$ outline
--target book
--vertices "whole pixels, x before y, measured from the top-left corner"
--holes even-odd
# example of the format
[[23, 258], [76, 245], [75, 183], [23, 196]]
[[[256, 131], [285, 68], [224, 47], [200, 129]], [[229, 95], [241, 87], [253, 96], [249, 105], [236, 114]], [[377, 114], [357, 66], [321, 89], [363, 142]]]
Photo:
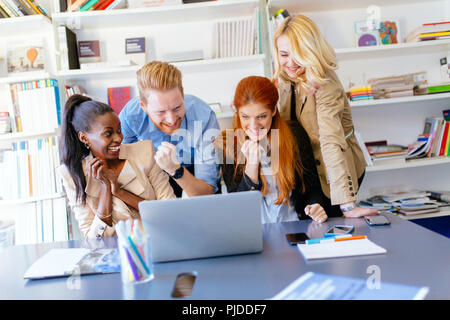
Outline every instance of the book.
[[428, 86], [427, 89], [427, 93], [430, 94], [442, 93], [446, 92], [450, 92], [450, 84], [442, 84], [440, 85]]
[[127, 5], [127, 0], [114, 0], [114, 1], [107, 6], [106, 6], [104, 10], [108, 10], [117, 9], [125, 8]]
[[310, 245], [306, 244], [298, 244], [297, 246], [301, 254], [306, 260], [310, 260], [332, 258], [343, 257], [367, 255], [382, 254], [386, 253], [387, 250], [377, 245], [368, 239], [364, 239], [350, 240], [344, 241], [314, 244]]
[[113, 108], [115, 112], [119, 115], [124, 106], [127, 104], [131, 97], [130, 92], [131, 87], [119, 87], [117, 88], [108, 88], [108, 104]]
[[76, 248], [69, 248], [65, 249], [52, 249], [37, 260], [27, 269], [24, 275], [24, 279], [41, 279], [61, 277], [68, 277], [74, 275], [101, 274], [104, 273], [115, 273], [120, 272], [120, 257], [117, 249], [98, 249]]
[[422, 214], [430, 213], [439, 212], [439, 209], [437, 208], [433, 209], [429, 209], [419, 210], [409, 211], [402, 209], [400, 209], [397, 211], [403, 215], [408, 216], [410, 216]]
[[30, 39], [29, 45], [22, 42], [9, 43], [7, 50], [7, 67], [8, 73], [33, 72], [45, 71], [45, 66], [44, 47], [42, 39]]
[[418, 36], [423, 33], [429, 33], [446, 31], [450, 30], [450, 22], [444, 22], [446, 21], [442, 22], [439, 22], [422, 24], [422, 25], [411, 31], [405, 39], [405, 42], [415, 42], [419, 41], [419, 37]]
[[69, 10], [68, 11], [72, 12], [77, 11], [86, 3], [90, 0], [74, 0], [74, 2], [73, 0], [69, 6]]
[[397, 21], [381, 21], [379, 25], [379, 30], [380, 40], [382, 44], [395, 44], [400, 42], [398, 39], [400, 34], [399, 29], [399, 22]]
[[373, 164], [374, 166], [383, 165], [398, 165], [406, 163], [406, 155], [398, 155], [400, 156], [396, 156], [377, 158], [372, 158]]
[[125, 53], [127, 58], [131, 60], [133, 64], [140, 65], [144, 65], [146, 62], [146, 44], [145, 37], [140, 37], [136, 38], [126, 38], [125, 41]]
[[429, 288], [386, 282], [380, 282], [378, 288], [375, 283], [371, 284], [375, 287], [370, 287], [368, 279], [362, 279], [332, 275], [311, 272], [307, 272], [294, 281], [279, 293], [270, 299], [275, 300], [423, 300], [429, 292]]
[[84, 4], [84, 5], [80, 7], [80, 11], [87, 11], [98, 2], [100, 1], [98, 0], [89, 0], [89, 1]]
[[58, 29], [60, 48], [61, 70], [80, 69], [80, 65], [79, 61], [77, 45], [77, 39], [76, 34], [65, 26], [59, 26]]
[[429, 192], [417, 190], [411, 190], [407, 191], [403, 191], [393, 192], [389, 194], [381, 196], [383, 200], [390, 203], [408, 199], [418, 198], [427, 197], [431, 195]]
[[440, 147], [439, 156], [445, 156], [446, 154], [446, 147], [449, 140], [450, 133], [449, 135], [450, 127], [450, 122], [448, 121], [446, 121], [444, 125], [444, 126], [441, 143]]
[[91, 41], [78, 41], [78, 53], [79, 61], [80, 65], [84, 63], [99, 62], [101, 61], [100, 45], [100, 41], [98, 40], [93, 40]]
[[430, 197], [433, 199], [435, 199], [441, 201], [449, 202], [450, 204], [450, 191], [426, 191], [430, 193]]

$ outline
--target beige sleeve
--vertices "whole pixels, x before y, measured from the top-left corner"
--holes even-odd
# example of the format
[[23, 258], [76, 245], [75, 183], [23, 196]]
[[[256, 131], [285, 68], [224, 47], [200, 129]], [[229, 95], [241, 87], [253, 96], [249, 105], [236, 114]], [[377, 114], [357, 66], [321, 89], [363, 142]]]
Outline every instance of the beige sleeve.
[[344, 153], [350, 148], [346, 141], [341, 119], [343, 114], [346, 96], [342, 87], [331, 79], [319, 88], [315, 94], [319, 132], [319, 138], [322, 155], [324, 160], [330, 184], [330, 195], [332, 204], [340, 204], [352, 201], [356, 201], [356, 197], [351, 195], [347, 187], [347, 183], [350, 172]]
[[115, 228], [109, 226], [96, 216], [96, 215], [88, 205], [76, 200], [76, 189], [75, 184], [66, 167], [61, 165], [58, 169], [59, 174], [62, 180], [68, 202], [71, 209], [79, 225], [79, 228], [85, 238], [95, 238], [115, 236]]

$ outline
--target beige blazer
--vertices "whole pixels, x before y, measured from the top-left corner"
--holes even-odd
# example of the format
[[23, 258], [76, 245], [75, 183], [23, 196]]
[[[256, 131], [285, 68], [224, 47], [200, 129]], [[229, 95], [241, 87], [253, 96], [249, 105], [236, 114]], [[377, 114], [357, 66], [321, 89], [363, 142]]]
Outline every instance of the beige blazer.
[[[125, 164], [118, 178], [119, 185], [124, 189], [144, 199], [149, 200], [175, 198], [172, 188], [169, 183], [169, 177], [156, 163], [154, 159], [155, 152], [152, 141], [148, 140], [144, 140], [131, 144], [122, 144], [120, 150], [119, 159], [126, 159]], [[89, 178], [86, 173], [86, 164], [93, 158], [92, 153], [82, 160], [83, 169], [86, 179], [86, 205], [76, 201], [76, 188], [73, 180], [66, 166], [62, 165], [57, 168], [62, 180], [66, 193], [69, 204], [79, 224], [79, 227], [85, 238], [91, 238], [110, 237], [115, 236], [115, 231], [114, 226], [119, 220], [136, 219], [140, 219], [139, 212], [115, 196], [112, 197], [112, 225], [111, 227], [97, 217], [96, 213], [98, 208], [101, 185], [98, 180]]]
[[[301, 109], [306, 97], [305, 92], [296, 92], [296, 112], [297, 120], [302, 124], [310, 139], [323, 192], [326, 196], [330, 198], [333, 205], [356, 201], [356, 194], [359, 188], [357, 179], [363, 174], [366, 164], [363, 154], [353, 132], [354, 128], [350, 106], [344, 90], [335, 72], [331, 70], [328, 75], [329, 80], [317, 89], [314, 95], [308, 96], [302, 111]], [[278, 108], [283, 119], [290, 120], [291, 97], [291, 83], [279, 79], [279, 93], [280, 97]]]

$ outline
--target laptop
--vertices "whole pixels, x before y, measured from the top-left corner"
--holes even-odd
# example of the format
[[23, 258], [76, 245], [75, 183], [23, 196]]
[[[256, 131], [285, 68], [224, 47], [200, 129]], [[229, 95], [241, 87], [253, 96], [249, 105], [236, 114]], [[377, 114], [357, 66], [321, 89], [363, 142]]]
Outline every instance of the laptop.
[[224, 194], [219, 194], [177, 199], [143, 201], [139, 203], [140, 213], [144, 229], [149, 236], [150, 252], [150, 258], [152, 262], [161, 262], [221, 256], [261, 252], [263, 248], [261, 213], [261, 207], [262, 197], [260, 191], [249, 191]]

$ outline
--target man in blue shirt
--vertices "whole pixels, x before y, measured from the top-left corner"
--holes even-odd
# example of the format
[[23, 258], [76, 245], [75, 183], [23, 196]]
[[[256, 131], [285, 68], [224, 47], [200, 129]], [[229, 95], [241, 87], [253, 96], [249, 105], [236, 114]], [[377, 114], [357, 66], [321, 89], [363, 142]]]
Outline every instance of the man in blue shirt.
[[122, 125], [123, 143], [131, 143], [141, 140], [152, 140], [156, 151], [155, 159], [159, 166], [171, 176], [170, 182], [177, 196], [181, 196], [183, 190], [190, 196], [210, 194], [218, 192], [219, 168], [216, 162], [213, 140], [220, 132], [216, 115], [206, 103], [193, 95], [184, 95], [181, 72], [174, 66], [164, 62], [154, 61], [143, 66], [137, 73], [139, 96], [130, 100], [121, 112], [119, 116]]

